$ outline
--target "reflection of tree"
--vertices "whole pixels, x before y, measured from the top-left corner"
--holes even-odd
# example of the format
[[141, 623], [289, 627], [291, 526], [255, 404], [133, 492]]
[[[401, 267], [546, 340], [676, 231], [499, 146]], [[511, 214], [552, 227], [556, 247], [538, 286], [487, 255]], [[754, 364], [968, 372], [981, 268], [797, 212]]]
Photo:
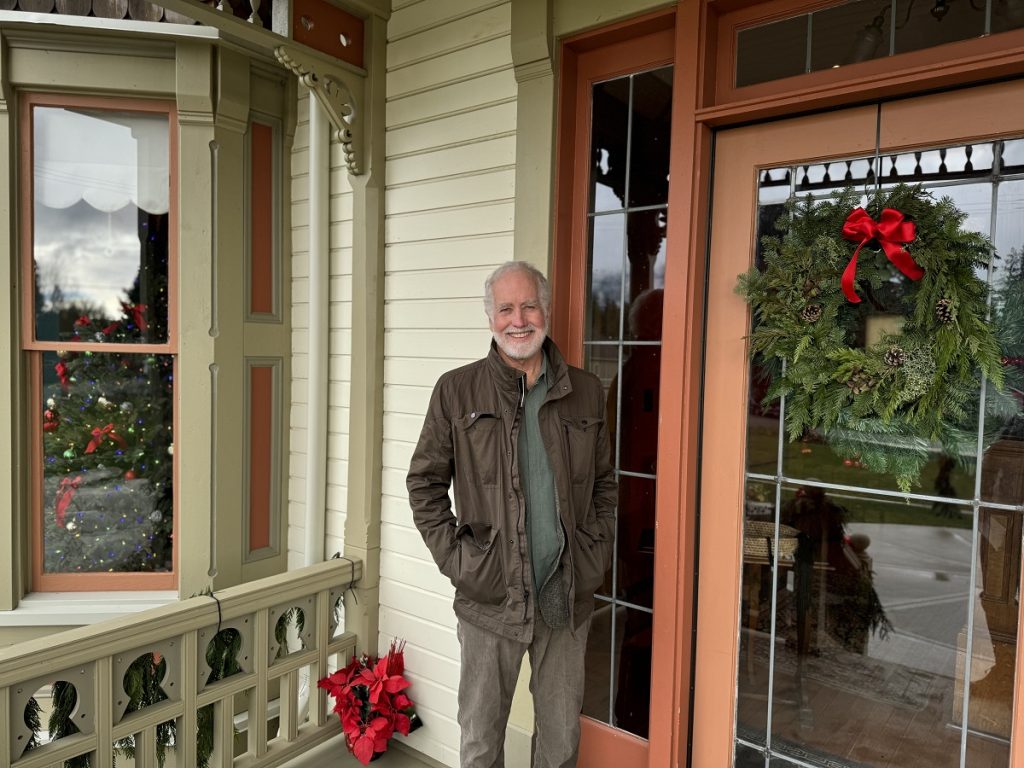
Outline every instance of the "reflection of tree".
[[989, 431], [999, 429], [1003, 437], [1012, 437], [1018, 440], [1024, 440], [1024, 246], [1011, 250], [996, 268], [993, 287], [992, 320], [1004, 362], [1005, 393], [994, 393], [988, 408], [989, 416], [997, 424], [987, 425]]
[[591, 314], [590, 328], [593, 337], [598, 339], [617, 338], [619, 333], [619, 306], [621, 299], [621, 275], [615, 272], [603, 271], [592, 273], [589, 309]]
[[[46, 402], [43, 414], [43, 473], [45, 572], [128, 572], [170, 570], [173, 522], [172, 479], [173, 356], [141, 352], [104, 353], [75, 344], [54, 358], [48, 354], [45, 359]], [[139, 214], [140, 268], [116, 318], [79, 314], [70, 324], [70, 342], [82, 342], [94, 348], [98, 342], [137, 344], [167, 339], [167, 286], [168, 280], [167, 215]]]

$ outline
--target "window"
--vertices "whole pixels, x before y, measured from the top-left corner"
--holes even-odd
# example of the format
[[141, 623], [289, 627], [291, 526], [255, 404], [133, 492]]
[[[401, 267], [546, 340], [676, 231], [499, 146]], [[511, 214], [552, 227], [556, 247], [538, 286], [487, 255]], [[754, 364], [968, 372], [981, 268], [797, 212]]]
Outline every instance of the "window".
[[22, 339], [31, 377], [29, 412], [33, 590], [166, 589], [175, 586], [175, 541], [174, 450], [176, 339], [174, 328], [175, 286], [174, 147], [176, 143], [173, 107], [164, 103], [30, 95], [22, 101]]

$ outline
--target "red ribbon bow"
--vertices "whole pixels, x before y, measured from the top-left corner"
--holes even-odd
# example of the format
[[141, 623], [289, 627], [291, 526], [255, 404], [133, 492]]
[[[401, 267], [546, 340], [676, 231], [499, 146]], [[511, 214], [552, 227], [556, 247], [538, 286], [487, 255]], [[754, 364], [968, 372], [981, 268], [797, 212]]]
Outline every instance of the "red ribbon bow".
[[69, 378], [68, 367], [63, 361], [58, 361], [54, 367], [56, 373], [64, 390], [68, 389]]
[[61, 481], [55, 497], [55, 522], [58, 527], [64, 528], [66, 512], [77, 491], [82, 481], [82, 477], [80, 475], [72, 479], [65, 477]]
[[144, 333], [148, 330], [148, 324], [145, 317], [145, 313], [147, 309], [147, 304], [136, 304], [132, 305], [127, 303], [122, 303], [123, 309], [131, 315], [132, 320], [137, 328]]
[[126, 443], [122, 437], [116, 434], [114, 424], [110, 423], [102, 428], [94, 428], [91, 433], [93, 437], [88, 444], [85, 453], [92, 453], [104, 443], [104, 439], [108, 438], [115, 442], [122, 448], [126, 448]]
[[858, 256], [862, 247], [873, 239], [880, 245], [890, 262], [903, 274], [910, 279], [916, 281], [924, 275], [924, 271], [914, 260], [904, 246], [916, 237], [916, 227], [913, 222], [905, 220], [904, 215], [896, 209], [887, 208], [883, 210], [878, 222], [874, 221], [863, 208], [857, 208], [849, 214], [843, 226], [843, 235], [845, 239], [860, 243], [843, 273], [841, 283], [844, 294], [851, 303], [857, 303], [861, 301], [855, 290], [855, 280]]

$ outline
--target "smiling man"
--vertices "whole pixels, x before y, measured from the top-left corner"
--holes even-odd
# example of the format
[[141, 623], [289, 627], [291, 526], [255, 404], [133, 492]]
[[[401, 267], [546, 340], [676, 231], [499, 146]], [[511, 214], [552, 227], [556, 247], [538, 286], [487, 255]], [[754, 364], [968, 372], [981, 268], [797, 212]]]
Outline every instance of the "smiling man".
[[[598, 378], [567, 364], [547, 334], [551, 293], [545, 276], [526, 262], [507, 262], [486, 279], [484, 305], [493, 339], [488, 357], [443, 375], [435, 386], [406, 481], [415, 523], [441, 572], [453, 582], [461, 653], [459, 704], [462, 768], [503, 768], [505, 728], [523, 655], [530, 654], [535, 715], [533, 768], [569, 768], [576, 766], [584, 683], [584, 657], [595, 592], [610, 564], [617, 492], [604, 417], [604, 392]], [[448, 491], [454, 484], [455, 512]]]

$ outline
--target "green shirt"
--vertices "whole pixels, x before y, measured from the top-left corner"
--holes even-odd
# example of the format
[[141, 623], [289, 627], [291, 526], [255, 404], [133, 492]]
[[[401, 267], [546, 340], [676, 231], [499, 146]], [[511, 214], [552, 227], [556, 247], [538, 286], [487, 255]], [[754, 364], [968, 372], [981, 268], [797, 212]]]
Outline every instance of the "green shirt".
[[555, 480], [541, 436], [538, 414], [551, 386], [548, 362], [545, 354], [537, 381], [526, 393], [523, 404], [521, 426], [518, 437], [519, 477], [526, 501], [526, 524], [535, 588], [538, 593], [556, 569], [561, 553], [563, 538], [555, 500]]

